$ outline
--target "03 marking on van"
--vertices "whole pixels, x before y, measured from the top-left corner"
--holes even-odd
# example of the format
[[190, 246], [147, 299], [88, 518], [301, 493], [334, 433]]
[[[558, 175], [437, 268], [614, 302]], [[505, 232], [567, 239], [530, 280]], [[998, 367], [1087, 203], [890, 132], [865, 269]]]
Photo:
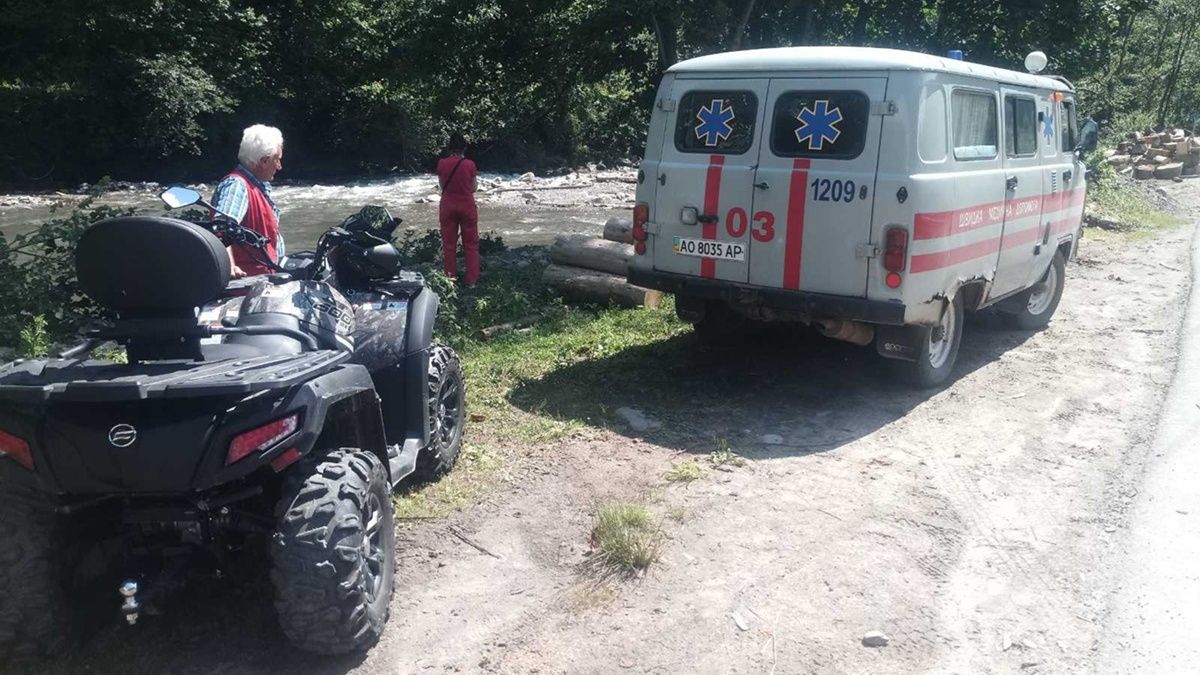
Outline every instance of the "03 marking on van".
[[734, 207], [727, 213], [726, 220], [726, 232], [733, 238], [740, 238], [746, 233], [748, 226], [748, 216], [743, 208], [738, 207]]
[[802, 124], [794, 132], [799, 143], [807, 145], [808, 150], [813, 151], [823, 150], [825, 142], [834, 144], [841, 135], [841, 131], [838, 127], [843, 118], [839, 107], [829, 108], [829, 100], [815, 100], [812, 107], [804, 107], [797, 115], [797, 120]]
[[732, 123], [736, 116], [733, 107], [722, 99], [713, 99], [708, 107], [701, 107], [696, 115], [698, 123], [695, 127], [696, 138], [703, 141], [706, 146], [715, 147], [722, 141], [727, 140], [733, 131]]
[[774, 239], [775, 233], [774, 227], [775, 219], [774, 214], [768, 211], [760, 211], [755, 213], [753, 218], [755, 225], [751, 233], [753, 238], [758, 241], [766, 243]]
[[851, 203], [855, 197], [856, 183], [852, 180], [842, 180], [814, 179], [810, 184], [814, 201], [838, 202]]
[[672, 251], [677, 254], [688, 256], [741, 262], [745, 261], [746, 248], [744, 244], [688, 238], [674, 237]]

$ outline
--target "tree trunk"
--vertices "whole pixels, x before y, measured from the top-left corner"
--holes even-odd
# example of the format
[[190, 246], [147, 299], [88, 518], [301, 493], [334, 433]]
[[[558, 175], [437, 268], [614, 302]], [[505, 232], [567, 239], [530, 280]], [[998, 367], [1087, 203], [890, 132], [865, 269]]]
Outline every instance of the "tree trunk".
[[662, 296], [661, 292], [630, 285], [624, 277], [581, 268], [550, 264], [543, 273], [543, 282], [558, 289], [564, 296], [584, 301], [631, 307], [645, 306], [652, 308], [658, 307]]
[[551, 262], [594, 270], [622, 276], [626, 274], [629, 261], [633, 254], [633, 249], [631, 245], [586, 235], [566, 234], [557, 236], [548, 253]]
[[852, 31], [851, 40], [853, 45], [860, 46], [864, 44], [867, 26], [874, 11], [874, 6], [871, 0], [862, 0], [859, 4]]
[[[1183, 61], [1183, 56], [1195, 30], [1194, 16], [1182, 23], [1179, 40], [1171, 69], [1163, 89], [1163, 94], [1158, 109], [1157, 123], [1161, 128], [1165, 123], [1169, 102], [1174, 95]], [[1198, 13], [1193, 11], [1194, 15]]]
[[603, 234], [603, 238], [607, 240], [627, 244], [633, 244], [634, 240], [632, 236], [632, 222], [628, 219], [615, 217], [609, 219], [604, 226]]
[[756, 0], [747, 0], [741, 15], [731, 34], [730, 45], [730, 50], [740, 50], [747, 25], [750, 19], [756, 4]]
[[675, 63], [677, 56], [677, 43], [676, 28], [673, 16], [669, 13], [658, 14], [658, 13], [651, 14], [651, 22], [657, 39], [659, 56], [659, 69], [660, 73], [664, 72]]

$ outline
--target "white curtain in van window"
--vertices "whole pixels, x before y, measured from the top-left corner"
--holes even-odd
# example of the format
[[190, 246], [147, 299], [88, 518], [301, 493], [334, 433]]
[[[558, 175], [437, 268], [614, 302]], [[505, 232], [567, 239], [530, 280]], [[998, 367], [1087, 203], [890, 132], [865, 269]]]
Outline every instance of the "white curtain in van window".
[[956, 159], [972, 159], [991, 158], [996, 156], [998, 131], [995, 98], [986, 94], [962, 91], [955, 91], [953, 98], [953, 126], [955, 155]]

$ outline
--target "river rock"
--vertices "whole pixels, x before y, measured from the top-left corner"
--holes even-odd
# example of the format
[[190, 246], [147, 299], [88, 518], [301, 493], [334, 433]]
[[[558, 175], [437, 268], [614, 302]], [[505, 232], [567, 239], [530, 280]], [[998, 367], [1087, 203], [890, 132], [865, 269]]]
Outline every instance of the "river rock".
[[872, 631], [865, 634], [862, 639], [863, 646], [875, 648], [880, 647], [884, 647], [888, 645], [890, 641], [889, 637], [880, 631]]

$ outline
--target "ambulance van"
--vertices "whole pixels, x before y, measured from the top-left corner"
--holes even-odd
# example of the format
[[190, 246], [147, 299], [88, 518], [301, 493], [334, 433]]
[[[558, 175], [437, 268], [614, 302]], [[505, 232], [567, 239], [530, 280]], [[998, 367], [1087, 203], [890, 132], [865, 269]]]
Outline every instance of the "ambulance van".
[[[953, 368], [962, 335], [963, 313], [994, 305], [1023, 330], [1044, 328], [1056, 309], [1063, 290], [1065, 266], [1080, 239], [1086, 184], [1078, 129], [1073, 86], [1065, 80], [906, 51], [845, 47], [800, 47], [741, 51], [692, 59], [671, 67], [662, 80], [651, 118], [645, 157], [639, 170], [633, 228], [636, 250], [627, 275], [631, 283], [675, 293], [677, 313], [703, 337], [726, 337], [747, 319], [803, 321], [828, 336], [875, 347], [882, 356], [898, 360], [907, 377], [921, 387], [942, 384]], [[1044, 68], [1045, 56], [1036, 51], [1026, 60], [1029, 70]]]

